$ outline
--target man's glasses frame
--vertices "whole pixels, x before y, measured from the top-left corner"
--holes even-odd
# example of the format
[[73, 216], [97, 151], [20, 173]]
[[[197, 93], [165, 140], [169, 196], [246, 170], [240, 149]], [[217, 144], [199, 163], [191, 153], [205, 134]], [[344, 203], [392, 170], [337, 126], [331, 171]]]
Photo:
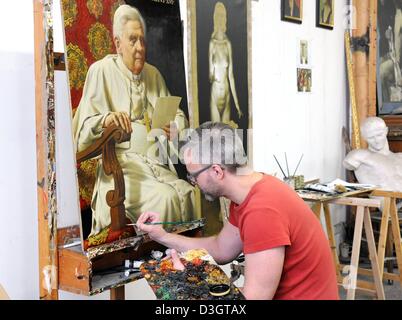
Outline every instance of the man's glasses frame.
[[191, 173], [187, 173], [187, 178], [188, 182], [194, 186], [197, 184], [197, 177], [203, 172], [207, 170], [213, 166], [213, 164], [211, 164], [195, 172]]

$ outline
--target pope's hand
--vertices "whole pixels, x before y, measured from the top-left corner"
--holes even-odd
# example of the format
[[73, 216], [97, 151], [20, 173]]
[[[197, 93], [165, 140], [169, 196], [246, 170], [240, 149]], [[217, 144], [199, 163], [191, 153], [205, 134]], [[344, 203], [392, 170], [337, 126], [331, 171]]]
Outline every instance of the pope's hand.
[[176, 125], [176, 123], [172, 122], [170, 126], [169, 124], [164, 127], [163, 128], [168, 138], [168, 140], [174, 140], [178, 135], [178, 129]]
[[113, 124], [120, 127], [125, 131], [128, 133], [132, 133], [132, 129], [131, 122], [129, 115], [125, 112], [110, 112], [106, 117], [104, 123], [104, 127], [107, 127]]

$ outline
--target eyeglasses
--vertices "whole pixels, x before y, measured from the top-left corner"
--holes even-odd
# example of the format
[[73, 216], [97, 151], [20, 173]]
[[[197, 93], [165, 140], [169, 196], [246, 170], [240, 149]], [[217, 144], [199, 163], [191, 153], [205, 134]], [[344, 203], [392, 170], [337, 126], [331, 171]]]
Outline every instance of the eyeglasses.
[[193, 173], [187, 173], [187, 178], [188, 182], [194, 186], [197, 184], [197, 177], [203, 172], [207, 170], [213, 166], [213, 164], [211, 164]]

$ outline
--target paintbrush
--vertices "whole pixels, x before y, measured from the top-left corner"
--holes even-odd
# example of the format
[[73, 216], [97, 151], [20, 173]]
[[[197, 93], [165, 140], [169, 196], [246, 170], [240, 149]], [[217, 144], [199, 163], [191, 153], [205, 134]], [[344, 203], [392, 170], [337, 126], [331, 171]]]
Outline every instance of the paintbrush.
[[276, 159], [275, 160], [278, 165], [280, 169], [283, 174], [283, 175], [286, 179], [287, 177], [279, 163], [276, 157], [275, 156], [275, 155], [272, 156]]
[[293, 176], [295, 176], [297, 170], [299, 166], [304, 155], [303, 153], [298, 163], [294, 172]]
[[[200, 221], [198, 220], [194, 220], [192, 221], [182, 222], [176, 221], [158, 222], [146, 222], [143, 224], [148, 225], [177, 225], [190, 224]], [[127, 226], [137, 226], [137, 223], [133, 223], [135, 224], [127, 224]]]
[[288, 177], [290, 177], [290, 175], [288, 163], [286, 151], [285, 154], [285, 160], [287, 169]]

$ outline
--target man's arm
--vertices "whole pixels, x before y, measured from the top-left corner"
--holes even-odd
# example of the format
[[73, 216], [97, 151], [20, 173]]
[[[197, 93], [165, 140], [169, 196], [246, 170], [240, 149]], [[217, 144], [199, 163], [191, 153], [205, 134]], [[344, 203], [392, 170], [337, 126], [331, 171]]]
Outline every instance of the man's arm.
[[261, 300], [273, 299], [281, 278], [285, 254], [285, 246], [279, 247], [245, 255], [245, 281], [243, 293], [246, 299]]
[[243, 245], [240, 236], [238, 228], [229, 223], [225, 224], [220, 233], [216, 236], [200, 238], [192, 238], [166, 232], [162, 227], [155, 225], [148, 225], [144, 222], [159, 222], [159, 213], [145, 212], [137, 219], [137, 227], [141, 230], [148, 233], [151, 238], [165, 246], [176, 250], [182, 252], [192, 249], [203, 248], [208, 251], [217, 263], [224, 264], [233, 260], [241, 253]]

